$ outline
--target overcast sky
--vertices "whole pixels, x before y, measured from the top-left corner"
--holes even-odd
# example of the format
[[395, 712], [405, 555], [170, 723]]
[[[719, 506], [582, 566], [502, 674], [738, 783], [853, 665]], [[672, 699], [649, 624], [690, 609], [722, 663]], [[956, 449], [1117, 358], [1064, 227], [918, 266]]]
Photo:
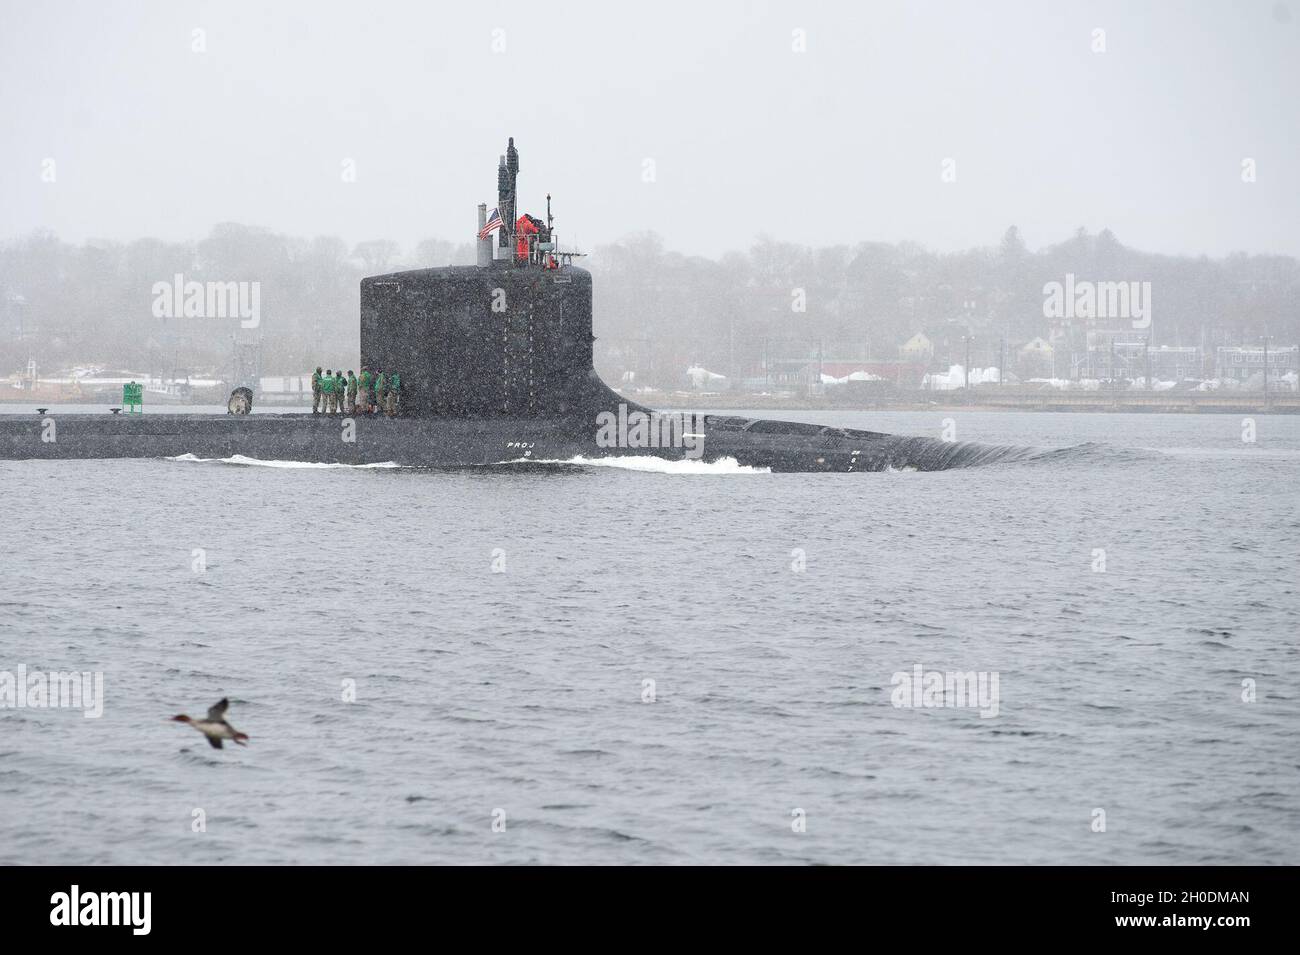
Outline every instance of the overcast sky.
[[[495, 202], [495, 164], [510, 134], [521, 150], [521, 209], [541, 215], [550, 190], [562, 241], [589, 247], [644, 228], [658, 231], [671, 249], [709, 255], [745, 247], [760, 233], [812, 245], [909, 238], [941, 251], [996, 243], [1007, 224], [1019, 224], [1031, 248], [1109, 226], [1125, 244], [1154, 251], [1218, 255], [1236, 251], [1300, 253], [1300, 0], [1072, 2], [637, 2], [279, 2], [0, 0], [0, 239], [44, 227], [67, 239], [199, 238], [223, 220], [257, 224], [296, 236], [472, 239], [478, 201]], [[1256, 161], [1257, 182], [1242, 183], [1245, 158]], [[956, 182], [943, 182], [944, 159], [955, 159]], [[796, 29], [806, 31], [806, 52], [795, 52]], [[1096, 28], [1104, 30], [1105, 53], [1094, 52]], [[354, 161], [355, 182], [344, 182], [345, 160]]]

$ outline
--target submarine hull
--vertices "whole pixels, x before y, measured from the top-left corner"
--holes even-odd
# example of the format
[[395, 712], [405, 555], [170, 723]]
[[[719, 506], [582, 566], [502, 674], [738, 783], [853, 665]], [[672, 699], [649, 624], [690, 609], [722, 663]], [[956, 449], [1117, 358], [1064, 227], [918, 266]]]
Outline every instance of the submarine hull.
[[139, 415], [50, 414], [0, 417], [0, 459], [89, 459], [178, 457], [221, 458], [235, 457], [360, 465], [386, 463], [415, 467], [455, 467], [490, 465], [523, 460], [556, 461], [624, 455], [654, 456], [673, 460], [696, 459], [708, 462], [731, 459], [744, 466], [783, 472], [845, 472], [913, 469], [927, 471], [971, 466], [1027, 456], [1024, 449], [717, 415], [703, 416], [695, 447], [602, 447], [592, 419], [579, 417], [465, 419], [269, 414], [234, 416], [170, 414]]

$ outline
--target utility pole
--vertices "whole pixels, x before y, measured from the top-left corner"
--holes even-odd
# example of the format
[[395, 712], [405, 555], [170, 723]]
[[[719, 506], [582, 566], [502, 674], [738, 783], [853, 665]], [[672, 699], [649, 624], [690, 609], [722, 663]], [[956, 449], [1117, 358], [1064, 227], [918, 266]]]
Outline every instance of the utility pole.
[[1269, 336], [1265, 335], [1260, 337], [1263, 344], [1263, 404], [1265, 413], [1269, 410], [1268, 373], [1268, 348]]
[[968, 335], [963, 335], [962, 339], [965, 345], [964, 384], [964, 388], [966, 392], [967, 403], [970, 403], [970, 346], [974, 336]]
[[735, 319], [733, 314], [729, 319], [729, 352], [728, 359], [729, 387], [733, 389], [737, 387], [738, 379], [736, 375], [735, 358]]

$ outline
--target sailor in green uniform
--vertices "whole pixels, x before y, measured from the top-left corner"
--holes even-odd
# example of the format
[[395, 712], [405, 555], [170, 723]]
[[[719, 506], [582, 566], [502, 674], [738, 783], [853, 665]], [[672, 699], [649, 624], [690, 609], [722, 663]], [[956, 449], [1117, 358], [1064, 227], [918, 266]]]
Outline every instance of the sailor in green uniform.
[[336, 412], [341, 414], [346, 412], [346, 379], [341, 369], [336, 372], [335, 381], [335, 398]]
[[332, 369], [327, 369], [324, 377], [321, 383], [324, 401], [324, 410], [326, 414], [333, 414], [335, 405], [334, 386], [334, 378]]
[[400, 392], [400, 375], [396, 370], [389, 374], [387, 381], [387, 396], [385, 410], [386, 414], [391, 417], [396, 415]]
[[347, 395], [346, 409], [350, 415], [356, 413], [357, 405], [358, 383], [357, 379], [353, 371], [349, 370], [347, 374], [346, 397]]
[[384, 407], [387, 383], [386, 377], [383, 372], [377, 370], [374, 377], [374, 396], [373, 411], [382, 411]]
[[368, 412], [369, 407], [369, 398], [372, 381], [370, 372], [366, 366], [363, 366], [359, 379], [358, 397], [359, 401], [358, 412], [363, 414]]
[[311, 377], [313, 400], [312, 414], [316, 414], [320, 413], [322, 401], [322, 369], [318, 366]]

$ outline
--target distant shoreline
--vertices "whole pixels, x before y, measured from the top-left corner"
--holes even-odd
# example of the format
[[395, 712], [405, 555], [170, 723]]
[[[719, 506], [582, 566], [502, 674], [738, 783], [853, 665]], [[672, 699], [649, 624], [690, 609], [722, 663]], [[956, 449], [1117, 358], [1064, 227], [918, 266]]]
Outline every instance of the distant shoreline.
[[[647, 393], [632, 395], [618, 393], [627, 400], [656, 409], [676, 411], [716, 411], [743, 408], [751, 411], [814, 412], [854, 411], [921, 412], [937, 411], [1192, 414], [1300, 414], [1300, 395], [1293, 393], [1269, 396], [1267, 409], [1261, 393], [1231, 394], [1144, 394], [1110, 395], [1101, 392], [998, 395], [976, 392], [968, 402], [958, 393], [934, 393], [934, 398], [912, 395], [856, 401], [846, 401], [740, 394]], [[28, 394], [21, 393], [0, 395], [0, 405], [7, 413], [15, 406], [56, 407], [69, 405], [119, 407], [122, 401]], [[186, 400], [145, 395], [145, 409], [159, 411], [206, 405], [224, 406], [225, 395], [197, 394]], [[310, 409], [310, 401], [276, 398], [257, 401], [258, 410]]]
[[969, 400], [957, 392], [911, 395], [855, 401], [828, 401], [824, 399], [749, 395], [693, 395], [686, 393], [648, 393], [625, 397], [651, 407], [669, 410], [717, 410], [741, 407], [756, 410], [787, 411], [886, 411], [909, 412], [942, 410], [992, 412], [1031, 412], [1194, 414], [1300, 414], [1300, 396], [1293, 392], [1276, 395], [1270, 393], [1266, 408], [1263, 393], [1220, 394], [1206, 393], [1146, 393], [1114, 395], [1102, 392], [1068, 392], [992, 395], [978, 390]]

